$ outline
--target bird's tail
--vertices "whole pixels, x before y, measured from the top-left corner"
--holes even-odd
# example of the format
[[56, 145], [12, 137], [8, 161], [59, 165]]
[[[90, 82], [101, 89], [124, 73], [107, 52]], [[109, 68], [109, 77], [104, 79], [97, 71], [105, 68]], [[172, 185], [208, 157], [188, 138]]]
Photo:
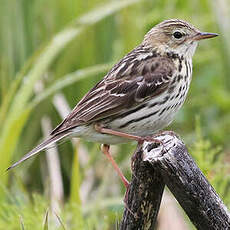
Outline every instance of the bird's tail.
[[63, 132], [56, 135], [51, 136], [47, 139], [45, 140], [33, 149], [28, 153], [25, 155], [18, 161], [9, 167], [8, 166], [7, 171], [15, 167], [24, 161], [34, 156], [54, 143], [62, 139], [70, 134], [69, 132], [65, 132], [64, 134]]

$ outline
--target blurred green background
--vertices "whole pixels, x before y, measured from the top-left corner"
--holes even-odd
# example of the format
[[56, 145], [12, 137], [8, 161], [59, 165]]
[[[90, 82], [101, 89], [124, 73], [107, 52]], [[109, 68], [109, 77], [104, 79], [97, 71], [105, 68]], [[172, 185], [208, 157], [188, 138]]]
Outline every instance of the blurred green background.
[[[110, 67], [142, 41], [144, 34], [160, 21], [171, 18], [180, 18], [188, 21], [204, 31], [220, 33], [219, 37], [201, 42], [194, 57], [193, 79], [187, 100], [183, 108], [178, 114], [175, 121], [168, 129], [174, 130], [182, 137], [199, 166], [217, 191], [228, 207], [230, 207], [230, 182], [228, 165], [230, 160], [230, 6], [229, 0], [197, 0], [191, 1], [175, 0], [18, 0], [0, 0], [0, 7], [0, 206], [0, 229], [118, 229], [120, 219], [124, 208], [122, 202], [125, 190], [119, 179], [105, 158], [100, 152], [98, 144], [88, 143], [83, 140], [64, 143], [48, 150], [53, 153], [43, 153], [38, 157], [23, 164], [9, 172], [5, 172], [6, 168], [40, 142], [62, 119], [90, 88], [103, 77]], [[170, 195], [166, 193], [158, 222], [158, 230], [169, 229], [162, 224], [167, 224], [172, 229], [193, 229], [192, 225], [172, 199]], [[127, 144], [113, 147], [112, 151], [116, 160], [127, 177], [130, 178], [130, 159], [136, 145]], [[170, 219], [171, 213], [178, 213], [175, 217]], [[165, 205], [171, 208], [164, 209]], [[174, 228], [175, 223], [180, 224]]]

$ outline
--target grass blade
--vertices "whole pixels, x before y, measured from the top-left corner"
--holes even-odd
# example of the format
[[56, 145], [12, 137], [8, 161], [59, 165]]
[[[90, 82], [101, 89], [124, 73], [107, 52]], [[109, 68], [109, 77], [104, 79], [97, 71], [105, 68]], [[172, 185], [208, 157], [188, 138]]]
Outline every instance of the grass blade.
[[47, 209], [45, 216], [44, 223], [43, 230], [48, 230], [48, 221], [49, 209]]
[[28, 107], [32, 109], [33, 108], [48, 97], [61, 90], [66, 87], [71, 85], [83, 79], [85, 79], [89, 77], [92, 77], [98, 74], [106, 72], [111, 66], [111, 64], [102, 64], [94, 66], [93, 66], [83, 69], [78, 70], [63, 77], [59, 80], [53, 83], [50, 87], [46, 89], [37, 96], [28, 106]]
[[25, 230], [24, 224], [22, 216], [18, 217], [20, 218], [20, 222], [21, 230]]
[[80, 205], [81, 205], [80, 194], [80, 167], [78, 157], [78, 149], [76, 145], [75, 149], [73, 162], [72, 167], [71, 187], [70, 198], [70, 202], [73, 203]]
[[55, 211], [54, 213], [57, 218], [57, 219], [61, 226], [63, 230], [66, 230], [65, 226], [64, 225], [64, 224], [59, 216]]

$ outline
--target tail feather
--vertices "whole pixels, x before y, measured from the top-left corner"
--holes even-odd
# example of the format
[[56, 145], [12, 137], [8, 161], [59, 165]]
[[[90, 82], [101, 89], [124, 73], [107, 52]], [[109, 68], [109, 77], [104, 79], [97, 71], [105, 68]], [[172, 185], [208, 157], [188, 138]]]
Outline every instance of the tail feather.
[[18, 161], [9, 167], [8, 166], [7, 171], [15, 167], [24, 161], [34, 156], [51, 145], [59, 140], [60, 140], [69, 135], [69, 132], [64, 132], [66, 133], [61, 133], [57, 135], [51, 136], [47, 139], [41, 143], [33, 149], [28, 153], [25, 155]]

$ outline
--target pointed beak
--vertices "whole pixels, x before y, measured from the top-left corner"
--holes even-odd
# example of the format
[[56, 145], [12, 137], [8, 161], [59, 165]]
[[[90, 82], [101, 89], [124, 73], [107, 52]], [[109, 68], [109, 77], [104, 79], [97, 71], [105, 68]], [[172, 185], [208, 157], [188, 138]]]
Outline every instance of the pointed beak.
[[192, 40], [197, 41], [204, 39], [212, 38], [218, 36], [218, 34], [216, 33], [202, 32], [197, 33], [195, 36], [194, 35]]

